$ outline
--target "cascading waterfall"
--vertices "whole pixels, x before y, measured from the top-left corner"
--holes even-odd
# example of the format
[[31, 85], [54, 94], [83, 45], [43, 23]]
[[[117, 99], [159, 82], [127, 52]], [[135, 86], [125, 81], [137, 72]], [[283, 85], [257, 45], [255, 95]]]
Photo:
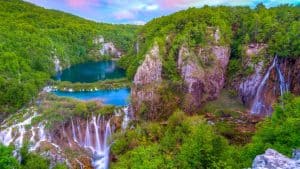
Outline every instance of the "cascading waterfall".
[[286, 92], [289, 90], [289, 86], [287, 81], [286, 81], [284, 76], [283, 75], [283, 74], [280, 69], [279, 63], [276, 63], [276, 67], [275, 65], [276, 70], [279, 80], [279, 84], [281, 96]]
[[[109, 169], [109, 157], [111, 142], [111, 138], [112, 130], [110, 120], [105, 118], [104, 116], [97, 116], [93, 115], [89, 119], [84, 122], [78, 118], [75, 119], [71, 118], [69, 123], [63, 123], [62, 125], [63, 127], [61, 131], [62, 132], [63, 140], [67, 139], [68, 143], [67, 146], [72, 147], [77, 145], [88, 150], [93, 154], [92, 159], [92, 163], [95, 169]], [[31, 125], [31, 121], [34, 117], [41, 116], [36, 113], [32, 113], [31, 115], [27, 114], [24, 115], [25, 119], [23, 122], [19, 122], [9, 127], [7, 124], [2, 124], [3, 129], [1, 129], [0, 134], [0, 142], [7, 146], [12, 144], [15, 145], [16, 149], [14, 153], [20, 160], [19, 150], [27, 138], [30, 142], [29, 151], [35, 151], [44, 144], [40, 144], [43, 142], [53, 146], [58, 153], [62, 153], [62, 148], [59, 146], [62, 146], [58, 140], [53, 139], [49, 133], [46, 133], [45, 126], [43, 122], [41, 122], [34, 126], [31, 126], [31, 128], [25, 127]], [[118, 110], [120, 114], [124, 112], [122, 125], [122, 129], [125, 129], [128, 125], [130, 118], [128, 107], [124, 107], [121, 111], [121, 109]], [[76, 158], [77, 163], [83, 168], [83, 164]]]
[[262, 92], [268, 79], [269, 79], [269, 76], [271, 71], [275, 66], [277, 62], [277, 56], [276, 56], [273, 61], [271, 65], [268, 69], [261, 82], [260, 85], [259, 85], [254, 99], [251, 110], [251, 114], [258, 114], [264, 109], [266, 105], [264, 103], [262, 95]]

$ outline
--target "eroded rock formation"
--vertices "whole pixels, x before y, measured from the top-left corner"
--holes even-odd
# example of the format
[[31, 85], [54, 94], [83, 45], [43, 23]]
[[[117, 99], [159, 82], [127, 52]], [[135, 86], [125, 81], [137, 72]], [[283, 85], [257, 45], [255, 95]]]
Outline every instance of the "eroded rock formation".
[[[159, 102], [159, 96], [157, 93], [158, 87], [160, 84], [162, 80], [162, 62], [159, 55], [159, 47], [156, 43], [147, 54], [146, 53], [145, 59], [141, 65], [139, 67], [134, 77], [134, 84], [132, 90], [132, 107], [134, 112], [142, 112], [145, 107], [143, 106], [147, 106], [149, 112], [150, 112], [155, 113], [156, 111], [155, 103]], [[150, 113], [144, 117], [148, 118], [152, 118], [152, 114]]]
[[220, 92], [224, 85], [226, 68], [229, 60], [230, 54], [228, 47], [220, 46], [210, 46], [202, 48], [200, 47], [194, 52], [190, 49], [184, 46], [182, 46], [179, 52], [178, 63], [178, 67], [185, 84], [185, 91], [184, 108], [188, 111], [192, 111], [200, 107], [204, 103], [215, 99], [219, 96]]

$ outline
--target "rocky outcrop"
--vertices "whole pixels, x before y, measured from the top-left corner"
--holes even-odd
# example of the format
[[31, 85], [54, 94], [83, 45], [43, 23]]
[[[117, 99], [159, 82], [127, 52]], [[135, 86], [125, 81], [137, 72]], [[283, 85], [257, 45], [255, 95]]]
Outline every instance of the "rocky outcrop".
[[220, 92], [224, 85], [226, 68], [229, 60], [230, 54], [228, 47], [220, 46], [210, 46], [202, 48], [200, 47], [195, 50], [190, 49], [183, 45], [179, 51], [178, 62], [177, 62], [180, 73], [184, 81], [186, 94], [184, 100], [184, 106], [185, 110], [189, 112], [199, 108], [207, 101], [214, 100], [219, 96]]
[[106, 42], [108, 43], [104, 43], [103, 42], [102, 47], [100, 50], [100, 54], [103, 55], [108, 55], [118, 58], [120, 58], [122, 53], [118, 50], [112, 42]]
[[300, 168], [300, 151], [298, 150], [294, 151], [292, 159], [289, 158], [283, 155], [272, 149], [268, 149], [264, 154], [256, 156], [256, 157], [253, 162], [252, 167], [252, 169], [296, 169]]
[[122, 56], [122, 52], [119, 50], [117, 48], [114, 44], [113, 42], [105, 42], [105, 40], [103, 36], [100, 36], [96, 38], [93, 41], [93, 42], [95, 45], [99, 45], [102, 47], [99, 50], [100, 55], [107, 55], [112, 56], [118, 58], [120, 58]]
[[236, 87], [238, 91], [240, 97], [243, 103], [249, 107], [250, 107], [255, 96], [258, 87], [263, 78], [264, 68], [264, 64], [266, 64], [262, 61], [261, 61], [255, 64], [251, 62], [251, 59], [257, 56], [261, 53], [265, 51], [266, 47], [266, 45], [262, 44], [251, 44], [247, 47], [246, 52], [246, 58], [244, 66], [245, 68], [250, 67], [252, 67], [254, 71], [252, 74], [244, 78], [238, 80], [239, 82]]
[[149, 113], [144, 117], [148, 119], [153, 117], [155, 117], [151, 114], [156, 112], [156, 110], [155, 103], [159, 102], [159, 96], [157, 93], [158, 87], [160, 84], [162, 80], [162, 62], [159, 55], [159, 47], [156, 43], [151, 49], [145, 56], [145, 60], [143, 62], [138, 68], [136, 73], [134, 77], [133, 86], [131, 91], [132, 99], [132, 107], [134, 112], [141, 112], [143, 108], [146, 108], [143, 106], [147, 106], [147, 108], [150, 113]]

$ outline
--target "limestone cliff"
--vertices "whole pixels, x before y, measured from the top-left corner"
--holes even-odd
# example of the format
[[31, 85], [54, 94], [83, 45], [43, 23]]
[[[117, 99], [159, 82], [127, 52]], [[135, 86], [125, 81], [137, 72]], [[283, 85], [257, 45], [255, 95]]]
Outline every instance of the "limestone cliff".
[[[153, 113], [157, 113], [155, 104], [159, 102], [158, 87], [162, 80], [162, 62], [159, 55], [159, 47], [156, 43], [145, 56], [145, 60], [143, 62], [138, 68], [136, 73], [134, 77], [134, 84], [132, 88], [132, 107], [134, 112], [139, 112], [143, 111], [144, 106], [147, 106], [148, 111]], [[150, 118], [154, 116], [150, 113], [149, 114], [144, 117], [146, 118]]]
[[192, 111], [198, 108], [207, 101], [213, 100], [217, 98], [220, 92], [224, 85], [225, 78], [225, 74], [230, 55], [229, 48], [224, 46], [214, 46], [200, 47], [195, 50], [190, 49], [183, 45], [179, 51], [178, 62], [178, 66], [181, 75], [184, 81], [185, 86], [184, 90], [186, 94], [184, 100], [184, 108], [188, 111]]

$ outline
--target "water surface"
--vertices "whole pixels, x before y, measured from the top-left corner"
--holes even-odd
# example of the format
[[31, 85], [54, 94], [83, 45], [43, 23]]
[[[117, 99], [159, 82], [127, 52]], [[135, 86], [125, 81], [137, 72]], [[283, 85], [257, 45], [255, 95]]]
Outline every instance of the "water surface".
[[56, 79], [57, 80], [75, 82], [89, 83], [99, 81], [101, 80], [114, 79], [125, 77], [125, 71], [122, 69], [116, 66], [116, 62], [114, 61], [101, 61], [99, 62], [91, 62], [74, 65], [69, 68], [68, 68], [57, 74]]
[[103, 102], [105, 104], [119, 106], [127, 106], [128, 104], [128, 100], [130, 93], [130, 89], [128, 88], [123, 88], [119, 89], [92, 91], [83, 92], [81, 91], [77, 92], [59, 91], [51, 91], [56, 95], [62, 97], [68, 97], [80, 100], [88, 101], [91, 100], [99, 100]]

